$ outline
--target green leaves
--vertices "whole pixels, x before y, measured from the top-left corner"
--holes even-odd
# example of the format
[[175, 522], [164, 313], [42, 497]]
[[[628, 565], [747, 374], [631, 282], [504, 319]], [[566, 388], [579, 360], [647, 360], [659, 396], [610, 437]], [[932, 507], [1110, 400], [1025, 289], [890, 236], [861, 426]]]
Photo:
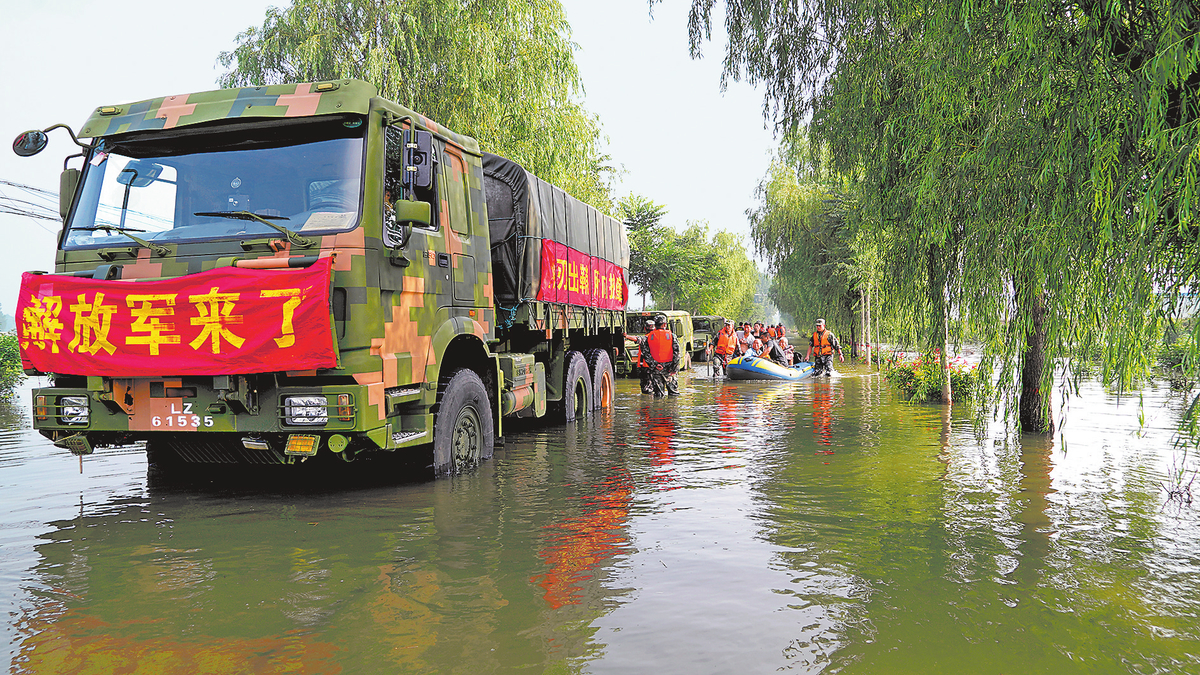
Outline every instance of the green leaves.
[[629, 274], [631, 283], [644, 292], [653, 295], [657, 308], [684, 309], [695, 315], [716, 315], [730, 317], [748, 316], [753, 310], [755, 290], [759, 281], [759, 272], [750, 260], [741, 241], [733, 234], [719, 230], [710, 240], [707, 222], [690, 223], [682, 234], [661, 222], [667, 213], [665, 207], [638, 195], [631, 195], [618, 202], [618, 211], [629, 230], [631, 257]]
[[20, 356], [18, 336], [14, 333], [0, 333], [0, 395], [9, 393], [24, 380], [24, 375]]
[[231, 69], [220, 78], [225, 87], [354, 77], [374, 83], [383, 96], [411, 108], [453, 130], [476, 137], [484, 149], [511, 158], [539, 176], [602, 210], [611, 211], [608, 158], [600, 152], [600, 122], [577, 102], [581, 87], [565, 13], [557, 0], [296, 0], [287, 9], [269, 8], [262, 26], [252, 27], [238, 36], [235, 50], [220, 54], [219, 64]]

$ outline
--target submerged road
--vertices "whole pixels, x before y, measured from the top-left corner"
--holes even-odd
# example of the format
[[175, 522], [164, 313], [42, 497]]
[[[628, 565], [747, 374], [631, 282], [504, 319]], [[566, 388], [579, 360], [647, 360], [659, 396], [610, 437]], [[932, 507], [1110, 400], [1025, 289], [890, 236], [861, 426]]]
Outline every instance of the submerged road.
[[852, 369], [828, 382], [711, 382], [698, 365], [677, 399], [655, 400], [638, 393], [635, 381], [619, 380], [616, 409], [575, 425], [513, 431], [494, 458], [469, 475], [436, 482], [417, 480], [401, 469], [292, 481], [285, 466], [273, 476], [164, 476], [150, 470], [138, 450], [101, 451], [79, 464], [29, 429], [27, 390], [0, 408], [0, 598], [11, 673], [768, 673], [1169, 673], [1200, 672], [1200, 510], [1166, 503], [1160, 485], [1176, 460], [1170, 436], [1184, 402], [1164, 388], [1147, 388], [1141, 424], [1137, 397], [1118, 399], [1089, 384], [1069, 404], [1064, 431], [1052, 439], [1007, 434], [997, 422], [974, 422], [966, 409], [900, 403], [882, 378]]

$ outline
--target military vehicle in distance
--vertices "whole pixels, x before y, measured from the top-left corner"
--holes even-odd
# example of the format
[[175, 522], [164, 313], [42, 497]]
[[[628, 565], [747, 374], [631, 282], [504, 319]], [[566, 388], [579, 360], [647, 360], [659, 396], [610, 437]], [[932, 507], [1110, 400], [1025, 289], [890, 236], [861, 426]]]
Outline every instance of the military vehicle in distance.
[[[49, 439], [81, 456], [97, 448], [145, 441], [152, 458], [193, 463], [278, 464], [311, 458], [431, 448], [435, 474], [457, 473], [490, 456], [506, 416], [576, 419], [613, 404], [613, 361], [623, 352], [629, 247], [623, 224], [540, 180], [509, 159], [481, 152], [478, 143], [378, 95], [375, 86], [354, 79], [209, 91], [97, 108], [75, 137], [82, 167], [63, 169], [59, 207], [64, 221], [53, 274], [26, 273], [18, 306], [18, 327], [26, 373], [51, 376], [52, 386], [33, 390], [34, 427]], [[24, 157], [42, 150], [53, 127], [19, 135], [13, 150]]]
[[710, 348], [714, 346], [717, 335], [724, 325], [725, 317], [717, 316], [705, 316], [692, 316], [693, 340], [694, 351], [692, 360], [700, 362], [707, 361], [710, 356]]
[[628, 312], [625, 331], [625, 351], [617, 357], [615, 364], [616, 372], [623, 376], [633, 377], [641, 372], [637, 365], [639, 353], [637, 339], [646, 335], [645, 324], [646, 320], [664, 316], [668, 319], [668, 325], [679, 341], [682, 357], [681, 370], [686, 370], [691, 367], [694, 348], [694, 341], [690, 316], [685, 310], [662, 310], [656, 311]]

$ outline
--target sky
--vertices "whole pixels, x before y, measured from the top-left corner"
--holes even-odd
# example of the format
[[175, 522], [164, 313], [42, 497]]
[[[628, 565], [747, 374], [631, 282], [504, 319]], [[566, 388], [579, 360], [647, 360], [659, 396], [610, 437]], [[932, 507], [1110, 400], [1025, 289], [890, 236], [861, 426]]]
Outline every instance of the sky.
[[[755, 204], [754, 189], [767, 170], [774, 141], [762, 118], [762, 95], [746, 85], [733, 82], [724, 94], [718, 88], [724, 43], [709, 44], [701, 61], [689, 58], [686, 18], [690, 0], [666, 0], [655, 7], [652, 19], [646, 0], [564, 0], [585, 92], [584, 105], [599, 117], [613, 162], [623, 170], [614, 190], [617, 198], [635, 192], [667, 207], [666, 222], [682, 230], [687, 221], [707, 220], [713, 228], [739, 233], [751, 249], [745, 211]], [[76, 149], [63, 130], [51, 131], [49, 147], [36, 157], [19, 158], [10, 151], [11, 140], [24, 131], [64, 122], [77, 130], [95, 107], [215, 88], [222, 70], [217, 64], [218, 53], [232, 49], [238, 33], [262, 23], [267, 7], [284, 5], [280, 0], [207, 0], [202, 3], [171, 3], [160, 0], [126, 0], [119, 5], [95, 0], [0, 0], [0, 21], [7, 35], [0, 43], [0, 64], [5, 64], [0, 105], [0, 180], [30, 185], [56, 193], [63, 160]], [[12, 315], [23, 270], [52, 270], [59, 222], [0, 214], [12, 262], [0, 267], [0, 311]], [[23, 200], [30, 196], [0, 182], [0, 194]], [[42, 202], [56, 212], [58, 203], [52, 196]]]

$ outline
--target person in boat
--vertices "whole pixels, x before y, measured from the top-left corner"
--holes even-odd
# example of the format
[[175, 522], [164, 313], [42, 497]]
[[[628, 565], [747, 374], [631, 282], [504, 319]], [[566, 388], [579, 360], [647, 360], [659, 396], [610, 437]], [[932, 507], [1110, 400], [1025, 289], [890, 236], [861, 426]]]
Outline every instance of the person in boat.
[[738, 340], [734, 333], [732, 321], [726, 319], [725, 324], [717, 336], [713, 350], [712, 373], [714, 377], [725, 374], [728, 362], [738, 352]]
[[751, 346], [753, 339], [751, 336], [751, 330], [749, 322], [744, 322], [736, 335], [738, 343], [738, 355], [744, 355], [747, 353]]
[[745, 353], [744, 356], [748, 358], [751, 357], [761, 357], [763, 350], [763, 344], [761, 340], [757, 338], [754, 338], [750, 346]]
[[794, 348], [789, 343], [788, 339], [782, 335], [778, 340], [778, 344], [784, 356], [784, 365], [790, 367], [794, 364], [795, 360]]
[[832, 355], [836, 351], [840, 362], [844, 363], [845, 360], [839, 343], [835, 335], [826, 329], [824, 319], [817, 319], [815, 329], [810, 339], [810, 344], [804, 360], [814, 362], [813, 373], [814, 377], [823, 374], [828, 377], [832, 375]]
[[679, 394], [676, 375], [681, 353], [681, 349], [677, 338], [668, 328], [668, 321], [665, 315], [659, 315], [656, 319], [657, 328], [646, 335], [646, 340], [651, 364], [649, 370], [651, 387], [655, 396], [660, 397]]
[[786, 354], [783, 347], [777, 339], [767, 339], [763, 345], [763, 352], [759, 355], [787, 368], [790, 365]]
[[652, 319], [646, 319], [644, 326], [646, 335], [641, 336], [637, 339], [639, 350], [638, 364], [640, 375], [640, 381], [641, 389], [644, 394], [653, 394], [654, 392], [651, 382], [651, 366], [650, 353], [647, 336], [655, 330], [655, 321]]

